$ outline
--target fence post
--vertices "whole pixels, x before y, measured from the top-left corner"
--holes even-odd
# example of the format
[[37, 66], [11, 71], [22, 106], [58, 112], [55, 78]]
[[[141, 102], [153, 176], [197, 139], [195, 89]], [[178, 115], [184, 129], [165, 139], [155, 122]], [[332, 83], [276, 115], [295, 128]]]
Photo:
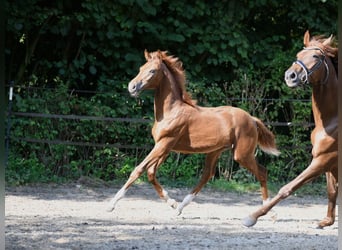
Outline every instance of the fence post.
[[8, 164], [9, 151], [10, 139], [10, 133], [11, 123], [12, 107], [13, 91], [14, 81], [12, 81], [10, 82], [9, 95], [9, 99], [7, 115], [7, 125], [5, 141], [6, 142], [5, 147], [5, 165], [7, 168]]

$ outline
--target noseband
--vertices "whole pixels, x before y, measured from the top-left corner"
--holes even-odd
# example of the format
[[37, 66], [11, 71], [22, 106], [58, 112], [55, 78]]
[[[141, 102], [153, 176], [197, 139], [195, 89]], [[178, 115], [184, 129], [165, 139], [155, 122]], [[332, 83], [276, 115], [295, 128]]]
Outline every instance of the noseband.
[[304, 63], [300, 60], [296, 60], [294, 63], [294, 64], [298, 64], [304, 71], [305, 73], [305, 77], [303, 81], [304, 84], [309, 84], [309, 76], [319, 68], [322, 64], [323, 63], [326, 69], [326, 76], [322, 84], [324, 84], [326, 83], [329, 76], [329, 69], [326, 60], [326, 56], [323, 50], [318, 47], [314, 47], [312, 48], [304, 48], [304, 50], [318, 50], [322, 53], [323, 57], [319, 57], [319, 61], [310, 69], [308, 69]]

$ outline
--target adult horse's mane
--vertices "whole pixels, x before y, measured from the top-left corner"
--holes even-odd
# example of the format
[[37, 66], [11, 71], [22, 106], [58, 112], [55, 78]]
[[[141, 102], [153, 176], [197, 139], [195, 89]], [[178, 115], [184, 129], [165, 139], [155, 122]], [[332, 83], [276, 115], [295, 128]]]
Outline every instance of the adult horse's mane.
[[[326, 37], [322, 35], [320, 35], [312, 37], [309, 43], [310, 46], [316, 46], [322, 48], [326, 55], [330, 57], [335, 69], [336, 75], [338, 75], [338, 49], [337, 42], [335, 38], [336, 37], [331, 36], [327, 38]], [[323, 43], [328, 39], [331, 39], [330, 43], [326, 44]]]
[[180, 95], [183, 101], [188, 104], [195, 107], [196, 105], [196, 101], [192, 99], [190, 94], [186, 91], [186, 80], [185, 71], [184, 71], [182, 62], [178, 58], [171, 55], [170, 54], [169, 56], [167, 51], [157, 51], [158, 55], [160, 58], [164, 63], [172, 74], [177, 85], [176, 87], [180, 93]]

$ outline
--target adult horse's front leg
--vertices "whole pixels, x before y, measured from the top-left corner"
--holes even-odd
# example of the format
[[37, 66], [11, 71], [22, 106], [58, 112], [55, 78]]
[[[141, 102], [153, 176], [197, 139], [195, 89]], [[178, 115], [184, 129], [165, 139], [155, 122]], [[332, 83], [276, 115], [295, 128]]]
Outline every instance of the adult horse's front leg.
[[318, 228], [321, 228], [332, 225], [335, 221], [335, 220], [336, 201], [338, 193], [338, 189], [337, 180], [335, 176], [337, 176], [337, 171], [334, 172], [336, 173], [328, 172], [326, 173], [327, 189], [328, 197], [328, 201], [327, 216], [322, 220], [318, 223]]
[[215, 173], [215, 167], [218, 159], [223, 150], [219, 150], [219, 151], [212, 152], [207, 154], [205, 162], [205, 166], [203, 170], [202, 176], [200, 181], [194, 189], [183, 199], [182, 203], [178, 205], [177, 210], [179, 216], [181, 214], [184, 207], [191, 203], [191, 202], [203, 187], [210, 179]]
[[322, 159], [322, 161], [319, 159], [314, 159], [311, 163], [304, 171], [289, 183], [281, 188], [276, 196], [256, 211], [243, 219], [243, 225], [249, 227], [255, 225], [259, 217], [265, 215], [278, 203], [289, 196], [295, 191], [303, 185], [308, 182], [319, 176], [320, 174], [324, 173], [324, 169], [320, 163], [328, 163]]
[[155, 176], [157, 170], [160, 165], [165, 159], [170, 151], [170, 144], [172, 144], [172, 140], [166, 140], [166, 139], [158, 142], [154, 147], [147, 157], [133, 170], [128, 179], [121, 189], [119, 190], [111, 201], [107, 211], [110, 212], [114, 210], [115, 206], [119, 200], [123, 198], [127, 190], [143, 173], [146, 169], [148, 172], [148, 177], [151, 182], [159, 195], [163, 199], [171, 205], [172, 204], [174, 206], [175, 201], [169, 198], [166, 191], [164, 190], [156, 179]]

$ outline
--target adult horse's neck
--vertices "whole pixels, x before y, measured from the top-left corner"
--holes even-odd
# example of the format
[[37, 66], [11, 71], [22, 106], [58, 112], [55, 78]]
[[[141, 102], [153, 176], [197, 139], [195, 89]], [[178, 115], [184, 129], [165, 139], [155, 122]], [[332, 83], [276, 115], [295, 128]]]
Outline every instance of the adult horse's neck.
[[326, 129], [328, 133], [332, 132], [337, 128], [338, 100], [338, 82], [336, 73], [333, 65], [332, 64], [330, 59], [327, 60], [329, 71], [329, 77], [326, 83], [319, 83], [313, 85], [312, 98], [312, 107], [315, 123], [316, 128], [318, 127], [322, 127]]
[[155, 90], [154, 101], [154, 106], [155, 120], [158, 121], [162, 120], [166, 116], [171, 113], [176, 103], [179, 103], [179, 100], [181, 100], [181, 93], [179, 93], [179, 89], [177, 87], [177, 83], [174, 77], [170, 71], [164, 63], [162, 63], [161, 68], [163, 72], [163, 76], [158, 86]]

